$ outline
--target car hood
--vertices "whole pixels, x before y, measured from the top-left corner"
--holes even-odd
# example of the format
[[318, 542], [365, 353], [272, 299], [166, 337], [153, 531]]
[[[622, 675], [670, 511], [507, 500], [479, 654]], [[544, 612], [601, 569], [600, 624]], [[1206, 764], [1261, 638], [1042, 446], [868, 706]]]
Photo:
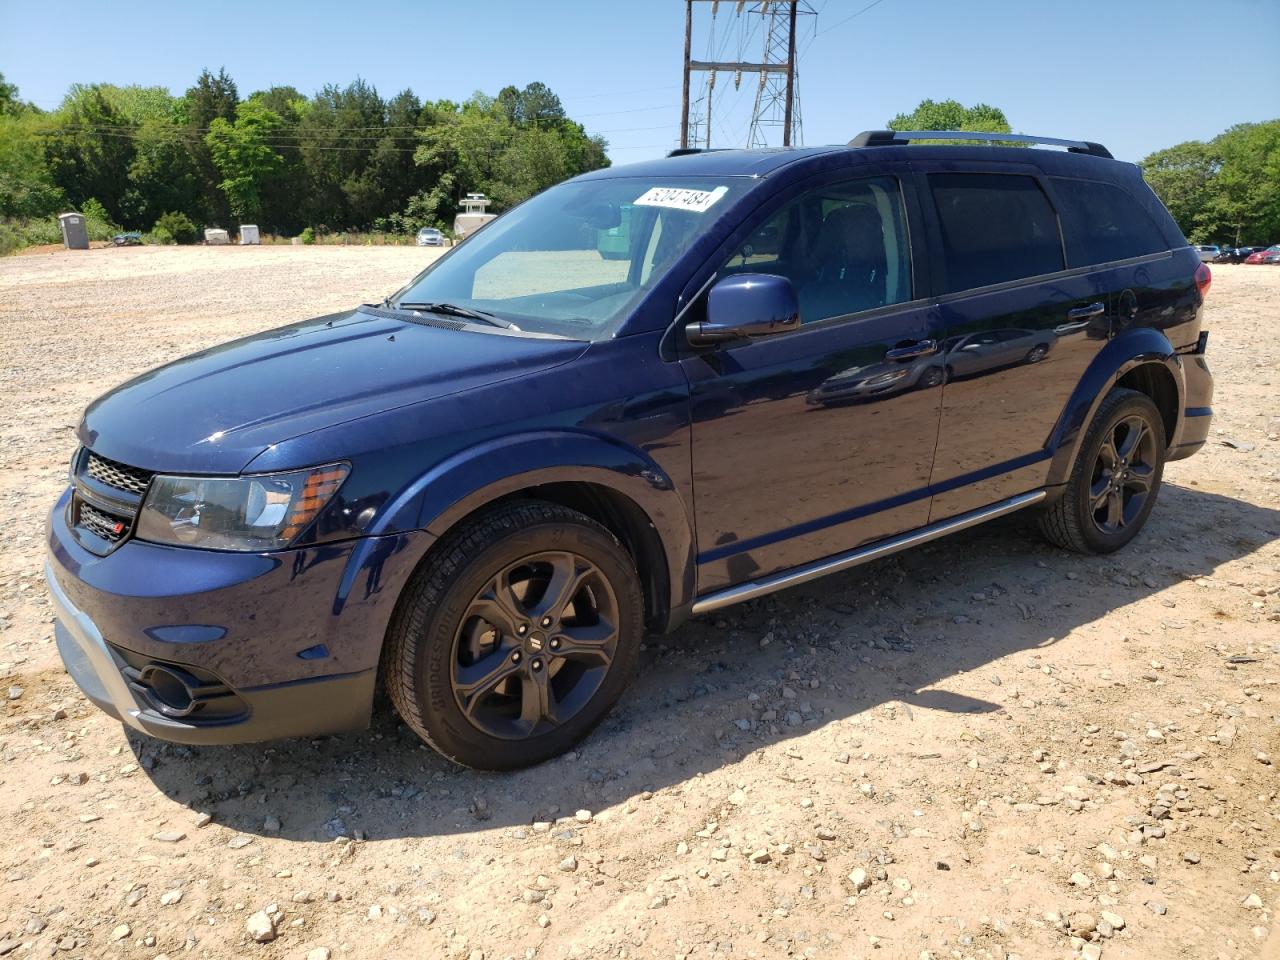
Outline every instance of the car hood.
[[237, 473], [272, 444], [345, 422], [519, 376], [572, 360], [586, 349], [585, 342], [461, 329], [449, 321], [429, 321], [439, 326], [416, 323], [388, 311], [363, 308], [276, 329], [209, 349], [145, 373], [106, 394], [88, 406], [78, 431], [80, 442], [105, 458], [159, 472]]

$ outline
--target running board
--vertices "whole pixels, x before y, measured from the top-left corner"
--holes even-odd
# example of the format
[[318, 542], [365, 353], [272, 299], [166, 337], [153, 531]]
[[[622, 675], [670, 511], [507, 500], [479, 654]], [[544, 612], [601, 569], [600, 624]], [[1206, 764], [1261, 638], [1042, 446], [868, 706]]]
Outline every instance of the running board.
[[1010, 498], [974, 511], [842, 554], [780, 572], [765, 578], [734, 586], [697, 599], [692, 606], [692, 614], [699, 615], [783, 589], [799, 585], [942, 537], [1035, 504], [1046, 497], [1046, 490], [1039, 490]]

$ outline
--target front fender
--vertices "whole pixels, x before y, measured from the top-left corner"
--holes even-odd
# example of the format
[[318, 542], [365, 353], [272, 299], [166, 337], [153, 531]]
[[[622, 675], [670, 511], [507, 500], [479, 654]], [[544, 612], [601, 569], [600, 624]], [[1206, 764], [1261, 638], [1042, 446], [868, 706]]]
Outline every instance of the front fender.
[[1095, 356], [1068, 401], [1047, 445], [1054, 452], [1046, 484], [1051, 487], [1064, 484], [1069, 477], [1089, 423], [1106, 395], [1124, 375], [1142, 364], [1159, 364], [1168, 371], [1176, 385], [1178, 418], [1181, 423], [1185, 390], [1184, 375], [1174, 347], [1161, 331], [1141, 326], [1124, 331], [1116, 336]]
[[672, 610], [692, 603], [694, 584], [694, 548], [693, 525], [683, 498], [666, 472], [644, 452], [621, 443], [611, 437], [585, 431], [551, 430], [494, 438], [460, 451], [434, 466], [398, 495], [380, 514], [369, 533], [420, 528], [437, 539], [468, 514], [500, 498], [534, 486], [555, 483], [584, 483], [603, 487], [630, 500], [647, 518], [661, 539]]

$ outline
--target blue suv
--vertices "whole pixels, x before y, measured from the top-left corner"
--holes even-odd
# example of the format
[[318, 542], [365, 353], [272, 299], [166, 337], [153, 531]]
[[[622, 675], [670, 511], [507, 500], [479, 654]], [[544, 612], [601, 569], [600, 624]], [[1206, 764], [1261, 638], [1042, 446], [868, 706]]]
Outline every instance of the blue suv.
[[180, 743], [213, 744], [338, 732], [367, 725], [376, 688], [383, 685], [405, 723], [448, 758], [475, 767], [507, 770], [564, 752], [607, 714], [635, 668], [643, 634], [1030, 507], [1052, 543], [1091, 554], [1116, 550], [1138, 534], [1155, 503], [1165, 462], [1193, 454], [1208, 436], [1212, 387], [1200, 318], [1211, 275], [1135, 169], [1091, 142], [1002, 137], [1018, 147], [965, 144], [984, 135], [866, 132], [844, 147], [694, 153], [583, 175], [534, 197], [458, 245], [387, 300], [223, 344], [140, 376], [91, 404], [80, 425], [70, 481], [49, 517], [47, 579], [57, 607], [56, 639], [67, 669], [90, 699], [133, 729]]

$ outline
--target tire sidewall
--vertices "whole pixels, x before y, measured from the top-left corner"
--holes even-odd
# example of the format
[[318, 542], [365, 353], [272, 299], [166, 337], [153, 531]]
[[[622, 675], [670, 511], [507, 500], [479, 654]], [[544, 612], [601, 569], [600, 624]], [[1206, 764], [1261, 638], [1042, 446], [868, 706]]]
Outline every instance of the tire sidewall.
[[[413, 685], [421, 716], [434, 746], [448, 757], [466, 765], [493, 769], [510, 769], [532, 765], [562, 753], [588, 733], [606, 714], [620, 696], [633, 672], [643, 631], [643, 604], [637, 575], [628, 554], [608, 533], [591, 525], [569, 521], [547, 521], [498, 537], [475, 553], [439, 585], [438, 601], [425, 617], [420, 635], [410, 639], [419, 646]], [[493, 574], [527, 556], [550, 550], [573, 551], [597, 566], [612, 588], [618, 605], [619, 635], [614, 660], [596, 694], [572, 719], [552, 731], [528, 740], [504, 740], [484, 734], [468, 721], [455, 700], [451, 684], [454, 665], [454, 642], [470, 602]]]

